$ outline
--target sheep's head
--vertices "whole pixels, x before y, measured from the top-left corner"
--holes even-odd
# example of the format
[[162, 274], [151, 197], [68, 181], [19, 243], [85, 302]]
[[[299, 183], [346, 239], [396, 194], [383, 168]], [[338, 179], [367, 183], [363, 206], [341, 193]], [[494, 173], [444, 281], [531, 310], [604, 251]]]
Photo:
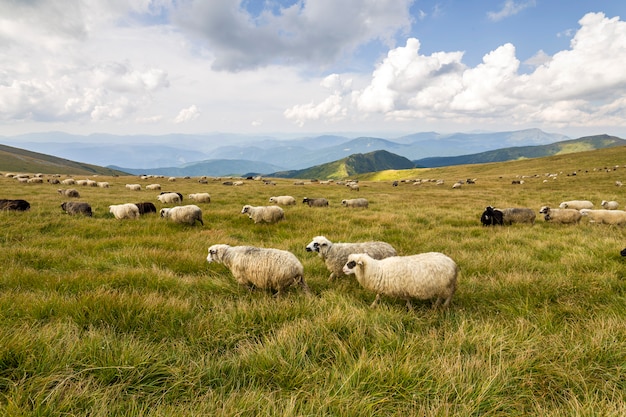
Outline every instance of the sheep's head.
[[207, 262], [211, 263], [212, 262], [221, 262], [224, 253], [229, 246], [224, 244], [217, 244], [208, 248], [208, 251]]
[[323, 236], [317, 236], [313, 238], [313, 239], [305, 248], [307, 252], [316, 252], [320, 253], [321, 252], [321, 248], [326, 248], [331, 246], [331, 242]]
[[242, 210], [241, 213], [242, 214], [249, 213], [249, 212], [251, 208], [251, 206], [249, 205], [245, 205]]
[[356, 272], [357, 267], [362, 267], [363, 265], [363, 261], [361, 258], [360, 254], [350, 254], [346, 263], [342, 269], [344, 273], [344, 274], [348, 275], [355, 274]]

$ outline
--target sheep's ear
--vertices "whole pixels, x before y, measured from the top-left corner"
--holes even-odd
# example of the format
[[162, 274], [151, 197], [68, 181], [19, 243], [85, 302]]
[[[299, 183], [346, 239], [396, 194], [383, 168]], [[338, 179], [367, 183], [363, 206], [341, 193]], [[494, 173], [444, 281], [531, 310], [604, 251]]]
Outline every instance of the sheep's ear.
[[359, 260], [357, 263], [357, 265], [362, 266], [363, 266], [363, 261]]

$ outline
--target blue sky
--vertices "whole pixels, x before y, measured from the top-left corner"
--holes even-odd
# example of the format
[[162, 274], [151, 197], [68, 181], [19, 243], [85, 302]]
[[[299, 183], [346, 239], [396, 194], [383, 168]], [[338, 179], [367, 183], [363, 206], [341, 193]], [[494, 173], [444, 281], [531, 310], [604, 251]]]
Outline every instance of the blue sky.
[[76, 0], [69, 9], [63, 0], [16, 1], [0, 0], [0, 136], [53, 130], [74, 133], [153, 134], [226, 132], [233, 133], [303, 135], [314, 133], [348, 133], [387, 136], [423, 131], [448, 132], [537, 128], [574, 137], [602, 133], [626, 136], [626, 1], [503, 0], [473, 1], [449, 0], [136, 0], [114, 1]]

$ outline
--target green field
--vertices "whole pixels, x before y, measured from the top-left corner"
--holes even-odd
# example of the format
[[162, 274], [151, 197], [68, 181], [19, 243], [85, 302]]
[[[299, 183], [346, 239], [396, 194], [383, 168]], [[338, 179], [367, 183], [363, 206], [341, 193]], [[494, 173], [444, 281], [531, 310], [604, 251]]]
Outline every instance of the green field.
[[[275, 180], [276, 186], [248, 179], [242, 187], [223, 186], [219, 180], [200, 185], [196, 178], [175, 181], [129, 177], [96, 177], [113, 185], [108, 189], [76, 187], [94, 210], [93, 218], [66, 216], [59, 207], [64, 200], [51, 184], [19, 184], [13, 179], [0, 177], [0, 198], [24, 198], [32, 204], [29, 212], [0, 212], [0, 416], [464, 416], [469, 415], [626, 416], [626, 267], [619, 253], [626, 245], [625, 228], [587, 223], [569, 226], [546, 223], [539, 214], [535, 226], [483, 227], [478, 220], [485, 206], [538, 208], [571, 199], [616, 200], [626, 207], [625, 189], [614, 184], [626, 180], [626, 148], [615, 148], [540, 159], [494, 164], [377, 173], [362, 178], [359, 193], [338, 185], [293, 185], [293, 180]], [[346, 276], [333, 282], [319, 257], [304, 250], [315, 235], [323, 235], [335, 242], [383, 240], [392, 244], [402, 256], [435, 250], [449, 255], [460, 267], [458, 290], [448, 310], [432, 310], [429, 302], [416, 301], [411, 313], [402, 301], [384, 297], [376, 308], [368, 307], [375, 297]], [[278, 299], [264, 291], [250, 291], [237, 285], [224, 265], [206, 263], [207, 247], [217, 243], [271, 247], [292, 251], [304, 265], [305, 277], [313, 296], [294, 288]], [[163, 189], [188, 193], [210, 192], [212, 203], [202, 204], [205, 226], [178, 225], [150, 214], [137, 220], [115, 220], [107, 205], [151, 200], [160, 209], [155, 191], [130, 192], [123, 185], [130, 183], [160, 183]], [[329, 208], [285, 207], [286, 220], [277, 224], [255, 224], [240, 212], [244, 204], [263, 205], [274, 195], [329, 198]], [[339, 201], [357, 196], [369, 199], [370, 209], [346, 209]], [[392, 179], [445, 179], [444, 185], [403, 183], [392, 188]], [[475, 177], [477, 183], [452, 190], [454, 181]], [[524, 184], [512, 185], [523, 176]]]

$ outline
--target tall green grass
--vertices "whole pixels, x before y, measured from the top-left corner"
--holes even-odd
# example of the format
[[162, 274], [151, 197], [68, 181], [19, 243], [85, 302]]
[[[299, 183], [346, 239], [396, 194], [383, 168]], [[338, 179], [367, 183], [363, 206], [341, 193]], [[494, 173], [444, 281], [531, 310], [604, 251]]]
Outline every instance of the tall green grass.
[[[296, 416], [481, 415], [591, 415], [618, 416], [626, 414], [626, 286], [621, 248], [626, 247], [623, 227], [587, 224], [571, 226], [547, 224], [539, 216], [534, 226], [482, 227], [478, 221], [485, 205], [539, 207], [569, 199], [614, 199], [626, 206], [622, 190], [613, 184], [626, 178], [626, 168], [603, 170], [626, 161], [626, 152], [620, 150], [512, 163], [376, 174], [386, 179], [362, 179], [359, 193], [338, 185], [295, 185], [289, 180], [276, 180], [276, 187], [249, 180], [241, 187], [222, 186], [220, 180], [201, 185], [194, 179], [140, 181], [144, 185], [161, 181], [163, 188], [184, 193], [208, 191], [213, 202], [202, 205], [205, 226], [177, 225], [150, 214], [135, 221], [117, 221], [108, 212], [108, 205], [126, 202], [155, 201], [157, 192], [125, 190], [124, 184], [140, 180], [132, 177], [110, 177], [111, 189], [77, 188], [94, 209], [93, 218], [67, 216], [60, 210], [62, 199], [55, 185], [16, 184], [15, 180], [0, 177], [0, 198], [24, 198], [33, 205], [29, 213], [0, 212], [0, 414], [8, 416], [96, 416], [267, 415]], [[385, 297], [375, 309], [368, 308], [374, 297], [349, 277], [328, 281], [329, 273], [317, 255], [304, 251], [307, 243], [318, 234], [335, 241], [387, 240], [402, 255], [438, 250], [454, 258], [461, 268], [458, 290], [449, 310], [431, 310], [429, 302], [417, 302], [414, 312], [407, 311], [403, 302]], [[302, 261], [312, 297], [294, 288], [282, 297], [238, 287], [226, 267], [206, 263], [207, 247], [215, 243], [242, 244], [290, 250]], [[272, 194], [329, 198], [329, 208], [285, 207], [286, 221], [274, 225], [256, 224], [239, 212], [244, 204], [265, 205]], [[441, 178], [447, 183], [391, 186], [390, 179]], [[368, 197], [370, 209], [341, 208], [341, 198]], [[476, 177], [476, 184], [452, 190], [452, 182]], [[558, 179], [543, 183], [547, 172], [559, 172]], [[511, 185], [511, 180], [526, 175], [524, 185]]]

